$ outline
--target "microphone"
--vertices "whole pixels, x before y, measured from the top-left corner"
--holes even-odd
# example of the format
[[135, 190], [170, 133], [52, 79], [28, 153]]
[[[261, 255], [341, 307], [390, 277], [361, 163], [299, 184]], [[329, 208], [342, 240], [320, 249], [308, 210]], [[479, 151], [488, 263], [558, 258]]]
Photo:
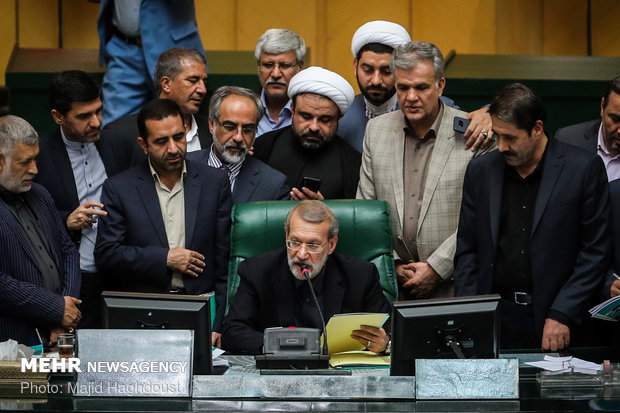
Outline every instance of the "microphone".
[[323, 329], [324, 337], [323, 347], [321, 351], [322, 355], [328, 355], [327, 333], [326, 328], [325, 322], [320, 306], [317, 299], [311, 282], [309, 269], [307, 265], [301, 265], [301, 272], [305, 277], [307, 281], [315, 304], [318, 310], [321, 320]]

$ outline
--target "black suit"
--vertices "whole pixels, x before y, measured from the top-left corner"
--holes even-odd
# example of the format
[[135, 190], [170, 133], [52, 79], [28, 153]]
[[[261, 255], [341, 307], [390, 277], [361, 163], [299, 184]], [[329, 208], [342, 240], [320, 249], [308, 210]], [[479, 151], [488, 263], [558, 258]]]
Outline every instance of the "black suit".
[[[286, 200], [290, 199], [290, 188], [286, 183], [286, 176], [257, 159], [252, 156], [248, 155], [245, 159], [237, 177], [232, 195], [233, 204], [237, 204], [247, 202], [252, 202], [274, 200]], [[199, 161], [208, 166], [210, 149], [201, 149], [203, 150], [192, 152], [187, 154], [187, 159]]]
[[[266, 327], [295, 326], [294, 309], [294, 277], [288, 268], [286, 247], [256, 256], [243, 261], [239, 266], [240, 285], [232, 302], [226, 319], [222, 337], [222, 348], [230, 352], [241, 353], [260, 354], [263, 343], [263, 332]], [[391, 307], [384, 295], [379, 283], [379, 274], [374, 264], [362, 260], [346, 257], [334, 252], [327, 260], [325, 265], [324, 296], [324, 309], [323, 313], [326, 323], [334, 314], [360, 312], [391, 312]]]
[[[76, 183], [70, 159], [59, 127], [52, 132], [40, 138], [40, 151], [37, 161], [39, 172], [34, 180], [46, 188], [52, 196], [66, 226], [67, 217], [80, 205]], [[111, 130], [102, 130], [100, 136], [95, 145], [103, 163], [107, 177], [112, 176], [129, 168], [135, 163], [135, 143], [123, 135]], [[80, 308], [83, 314], [80, 327], [93, 328], [99, 327], [100, 319], [100, 305], [99, 298], [101, 291], [106, 288], [105, 281], [99, 274], [90, 274], [82, 278], [82, 288], [79, 296], [83, 302]], [[69, 231], [73, 241], [79, 246], [81, 241], [82, 230]], [[99, 201], [99, 199], [88, 199], [94, 201]]]
[[[36, 162], [39, 172], [35, 179], [36, 182], [44, 186], [52, 196], [63, 220], [66, 224], [67, 216], [80, 205], [74, 176], [70, 160], [59, 128], [39, 139], [40, 152]], [[131, 167], [135, 162], [134, 144], [123, 135], [111, 130], [102, 130], [100, 137], [95, 143], [95, 145], [104, 165], [108, 178]], [[72, 231], [71, 235], [74, 242], [79, 243], [81, 231]]]
[[[533, 314], [536, 333], [541, 337], [546, 318], [551, 310], [560, 312], [571, 320], [571, 324], [578, 324], [586, 313], [589, 301], [595, 294], [609, 266], [609, 258], [611, 251], [611, 240], [608, 224], [609, 218], [607, 177], [602, 160], [598, 156], [554, 140], [549, 140], [542, 176], [535, 203], [529, 251], [532, 275]], [[460, 296], [491, 293], [494, 278], [505, 163], [503, 156], [498, 152], [493, 152], [471, 161], [465, 176], [455, 255], [455, 295]]]
[[[357, 151], [348, 143], [338, 136], [334, 136], [332, 140], [319, 150], [304, 150], [292, 134], [292, 126], [266, 133], [258, 138], [254, 144], [255, 157], [287, 176], [287, 184], [292, 187], [298, 187], [301, 179], [305, 176], [321, 179], [322, 183], [320, 191], [326, 199], [355, 199], [361, 164], [361, 153]], [[341, 188], [333, 188], [333, 182], [339, 182]], [[281, 156], [275, 156], [273, 152], [281, 154]]]
[[[143, 163], [109, 179], [103, 184], [102, 201], [107, 208], [108, 215], [101, 218], [94, 255], [98, 268], [116, 278], [118, 289], [124, 291], [167, 293], [170, 287], [172, 275], [166, 264], [170, 248], [154, 180], [146, 159]], [[229, 183], [226, 172], [187, 160], [186, 165], [187, 173], [183, 179], [185, 235], [185, 248], [204, 254], [205, 270], [196, 278], [184, 276], [183, 281], [188, 294], [200, 294], [214, 290], [217, 309], [214, 328], [219, 331], [226, 304], [227, 272], [228, 268], [231, 200]]]
[[616, 279], [613, 275], [613, 271], [620, 276], [620, 179], [617, 179], [609, 182], [609, 193], [611, 217], [611, 225], [613, 241], [612, 269], [606, 278], [604, 285], [603, 298], [606, 299], [610, 297], [610, 289], [612, 284]]
[[[137, 139], [140, 135], [137, 122], [137, 114], [126, 116], [109, 123], [104, 126], [103, 130], [114, 130], [119, 132], [126, 136], [135, 142], [136, 149], [140, 155], [139, 159], [141, 160], [145, 157], [142, 149], [137, 142]], [[198, 136], [202, 149], [210, 149], [213, 141], [208, 122], [208, 117], [200, 114], [194, 114], [194, 119], [197, 125], [198, 131]]]
[[41, 185], [33, 184], [31, 189], [22, 195], [37, 219], [44, 233], [52, 257], [58, 269], [62, 291], [58, 295], [45, 288], [45, 281], [22, 226], [6, 203], [0, 198], [0, 342], [12, 339], [29, 346], [40, 344], [35, 328], [44, 336], [49, 336], [49, 329], [60, 327], [65, 309], [64, 296], [79, 297], [81, 279], [79, 269], [79, 253], [70, 239], [48, 192]]
[[596, 153], [598, 144], [598, 133], [601, 123], [601, 119], [598, 120], [590, 121], [565, 127], [560, 129], [556, 132], [555, 139], [581, 148], [589, 152]]

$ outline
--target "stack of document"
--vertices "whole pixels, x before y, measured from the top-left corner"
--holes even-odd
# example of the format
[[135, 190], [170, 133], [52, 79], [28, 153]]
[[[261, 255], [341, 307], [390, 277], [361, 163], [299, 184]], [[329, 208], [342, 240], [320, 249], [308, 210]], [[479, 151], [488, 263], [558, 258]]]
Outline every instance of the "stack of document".
[[350, 314], [338, 314], [333, 316], [328, 322], [326, 327], [328, 340], [328, 345], [330, 356], [330, 365], [333, 367], [357, 367], [380, 366], [390, 366], [390, 355], [379, 354], [366, 350], [364, 345], [351, 337], [352, 330], [359, 330], [361, 325], [367, 325], [381, 328], [390, 315], [386, 313], [352, 313]]
[[620, 317], [620, 296], [616, 296], [590, 309], [589, 311], [592, 317], [612, 321], [617, 321]]
[[560, 357], [555, 357], [547, 355], [546, 354], [543, 361], [530, 362], [526, 362], [526, 364], [559, 374], [564, 373], [576, 373], [589, 374], [593, 375], [602, 370], [602, 365], [580, 359], [572, 356]]

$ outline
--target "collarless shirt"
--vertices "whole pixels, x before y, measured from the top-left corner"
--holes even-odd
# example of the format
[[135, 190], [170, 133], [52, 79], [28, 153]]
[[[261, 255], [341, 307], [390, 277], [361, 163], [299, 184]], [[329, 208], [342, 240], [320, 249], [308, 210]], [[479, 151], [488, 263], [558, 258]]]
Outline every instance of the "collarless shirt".
[[611, 181], [620, 178], [620, 154], [613, 156], [609, 151], [607, 147], [603, 138], [602, 129], [602, 121], [598, 133], [598, 138], [597, 153], [602, 159], [605, 165], [608, 177], [608, 181]]
[[396, 110], [398, 104], [397, 95], [398, 94], [394, 94], [393, 96], [381, 105], [377, 106], [371, 103], [364, 97], [365, 107], [365, 114], [367, 119], [371, 119], [377, 116], [379, 116]]
[[515, 167], [506, 165], [504, 173], [502, 197], [500, 213], [500, 222], [493, 291], [498, 292], [506, 298], [511, 299], [514, 292], [532, 293], [532, 272], [530, 256], [530, 242], [534, 212], [537, 196], [541, 181], [547, 148], [546, 147], [542, 157], [532, 173], [524, 178], [520, 176]]
[[5, 202], [9, 209], [21, 226], [26, 239], [34, 256], [35, 262], [44, 279], [44, 283], [46, 290], [51, 291], [57, 294], [61, 294], [60, 274], [55, 261], [46, 236], [44, 231], [39, 222], [38, 218], [21, 193], [13, 193], [0, 187], [0, 198]]
[[231, 189], [231, 193], [233, 191], [235, 186], [236, 180], [239, 174], [243, 164], [245, 158], [240, 161], [241, 162], [230, 164], [232, 163], [223, 163], [216, 155], [213, 150], [213, 146], [212, 144], [208, 160], [208, 165], [215, 168], [224, 169], [228, 174]]
[[[100, 202], [102, 189], [102, 186], [107, 177], [105, 166], [96, 146], [94, 142], [84, 143], [71, 141], [67, 139], [62, 127], [60, 127], [62, 139], [64, 143], [70, 162], [73, 174], [79, 202], [81, 204], [90, 201]], [[92, 273], [97, 272], [93, 253], [97, 236], [98, 220], [90, 227], [86, 227], [81, 230], [81, 239], [79, 247], [80, 257], [80, 267], [82, 271]]]
[[[322, 330], [323, 321], [319, 313], [309, 288], [308, 281], [294, 278], [295, 290], [295, 310], [295, 326], [300, 327], [316, 328]], [[318, 302], [322, 313], [325, 314], [324, 293], [325, 267], [318, 273], [311, 281]], [[291, 272], [290, 276], [294, 277]]]
[[201, 145], [198, 132], [198, 128], [197, 123], [193, 115], [191, 115], [191, 126], [189, 130], [186, 135], [187, 147], [186, 151], [189, 152], [197, 151], [201, 149]]
[[[403, 175], [404, 191], [403, 241], [410, 255], [409, 260], [419, 261], [419, 255], [417, 251], [417, 236], [420, 214], [429, 166], [444, 110], [441, 101], [439, 112], [429, 131], [423, 137], [416, 136], [411, 128], [407, 126], [403, 129], [405, 138], [404, 143]], [[406, 119], [404, 124], [408, 125]]]
[[258, 124], [258, 130], [256, 136], [257, 137], [265, 133], [275, 130], [283, 128], [290, 125], [292, 122], [291, 100], [290, 98], [279, 114], [278, 121], [274, 121], [269, 115], [269, 111], [267, 106], [264, 89], [261, 92], [260, 98], [264, 108], [265, 108], [265, 112], [263, 116], [260, 120]]
[[[187, 173], [185, 162], [183, 164], [182, 174], [171, 190], [166, 185], [162, 183], [158, 175], [152, 166], [149, 159], [149, 166], [153, 177], [161, 211], [168, 242], [169, 249], [180, 247], [185, 249], [185, 214], [184, 191], [184, 179]], [[184, 288], [183, 274], [175, 270], [172, 275], [171, 284], [171, 288]]]

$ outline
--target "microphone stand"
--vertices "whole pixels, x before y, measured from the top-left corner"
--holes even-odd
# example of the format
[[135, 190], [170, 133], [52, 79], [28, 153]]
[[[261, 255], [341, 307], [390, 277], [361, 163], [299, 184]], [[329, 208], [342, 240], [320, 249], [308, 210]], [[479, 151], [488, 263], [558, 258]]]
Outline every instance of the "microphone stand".
[[328, 355], [327, 332], [324, 318], [319, 304], [314, 291], [309, 274], [310, 272], [306, 265], [301, 265], [301, 271], [303, 275], [304, 275], [309, 286], [312, 297], [317, 308], [321, 319], [324, 337], [324, 339], [321, 354], [324, 355]]

